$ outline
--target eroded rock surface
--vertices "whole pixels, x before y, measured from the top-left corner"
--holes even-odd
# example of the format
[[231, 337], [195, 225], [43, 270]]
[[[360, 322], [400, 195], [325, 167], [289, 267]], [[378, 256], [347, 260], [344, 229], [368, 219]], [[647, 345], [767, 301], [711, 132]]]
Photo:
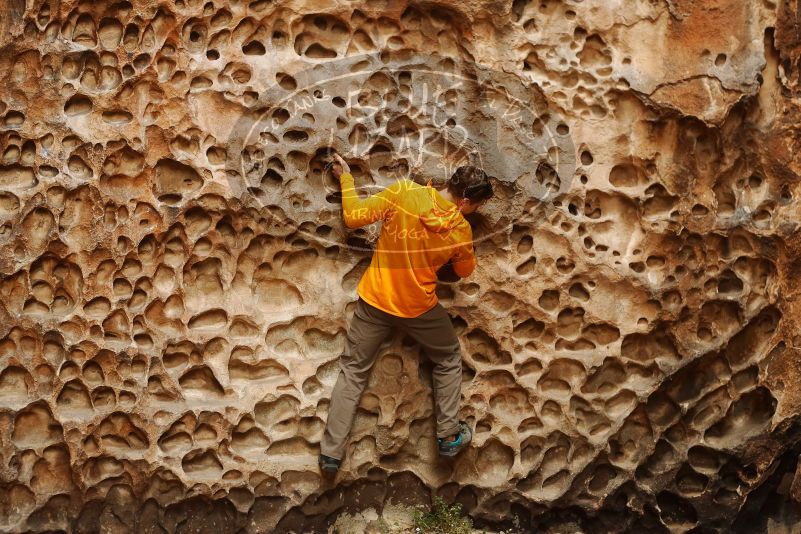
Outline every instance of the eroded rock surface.
[[[427, 502], [434, 492], [463, 503], [474, 519], [554, 532], [757, 532], [795, 516], [801, 378], [799, 187], [799, 16], [791, 3], [766, 0], [370, 2], [5, 0], [0, 7], [0, 523], [2, 531], [227, 532], [322, 531], [342, 512]], [[474, 222], [480, 266], [471, 278], [439, 288], [460, 333], [464, 351], [463, 417], [476, 427], [475, 445], [450, 464], [436, 459], [428, 365], [409, 340], [397, 335], [383, 347], [358, 415], [343, 471], [334, 483], [320, 480], [315, 461], [347, 322], [377, 228], [350, 231], [341, 222], [337, 192], [323, 161], [329, 147], [350, 156], [358, 182], [371, 190], [404, 176], [439, 182], [461, 161], [482, 164], [497, 180], [497, 196]]]

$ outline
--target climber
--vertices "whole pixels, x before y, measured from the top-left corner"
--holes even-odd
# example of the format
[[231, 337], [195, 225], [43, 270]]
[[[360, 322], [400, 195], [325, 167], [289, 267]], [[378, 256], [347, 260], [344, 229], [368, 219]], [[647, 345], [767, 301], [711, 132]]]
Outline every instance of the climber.
[[437, 440], [440, 456], [454, 456], [468, 445], [473, 434], [467, 423], [458, 420], [462, 368], [459, 342], [448, 314], [438, 301], [435, 291], [438, 270], [449, 266], [458, 277], [468, 277], [477, 265], [472, 244], [472, 230], [463, 215], [473, 212], [492, 196], [493, 191], [486, 172], [466, 165], [456, 169], [443, 192], [405, 179], [364, 200], [359, 198], [349, 166], [338, 154], [333, 154], [333, 172], [340, 180], [344, 222], [350, 228], [362, 227], [380, 220], [383, 224], [370, 265], [360, 280], [356, 308], [347, 333], [346, 347], [340, 359], [340, 372], [332, 393], [326, 428], [321, 442], [320, 467], [324, 473], [334, 473], [338, 470], [360, 398], [365, 387], [379, 346], [394, 328], [402, 329], [418, 342], [434, 365], [432, 376], [436, 409]]

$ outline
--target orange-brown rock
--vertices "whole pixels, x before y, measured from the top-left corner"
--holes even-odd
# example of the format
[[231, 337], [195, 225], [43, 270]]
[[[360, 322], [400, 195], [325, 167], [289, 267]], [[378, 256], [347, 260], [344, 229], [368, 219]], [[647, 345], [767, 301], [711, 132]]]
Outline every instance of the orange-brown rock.
[[[321, 532], [342, 513], [429, 502], [433, 494], [460, 502], [476, 521], [539, 532], [787, 532], [798, 519], [801, 388], [801, 235], [799, 105], [800, 14], [795, 3], [766, 0], [519, 0], [458, 2], [261, 0], [2, 0], [0, 15], [0, 532]], [[325, 163], [330, 148], [345, 154], [368, 193], [403, 176], [440, 184], [459, 163], [479, 164], [495, 177], [497, 195], [473, 223], [480, 266], [471, 278], [440, 286], [439, 296], [454, 318], [464, 350], [463, 416], [476, 430], [473, 446], [452, 462], [436, 458], [429, 364], [400, 333], [382, 347], [337, 480], [321, 480], [315, 461], [357, 281], [366, 267], [378, 228], [350, 231], [342, 224], [338, 192]]]

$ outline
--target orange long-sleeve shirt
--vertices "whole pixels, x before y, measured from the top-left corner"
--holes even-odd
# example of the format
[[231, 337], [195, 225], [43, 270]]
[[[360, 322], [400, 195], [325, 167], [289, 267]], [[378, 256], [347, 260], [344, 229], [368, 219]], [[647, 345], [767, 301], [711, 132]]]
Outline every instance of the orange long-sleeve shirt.
[[436, 294], [437, 270], [450, 260], [457, 275], [465, 277], [471, 274], [476, 264], [472, 243], [472, 229], [455, 204], [445, 199], [432, 186], [422, 186], [410, 180], [401, 180], [380, 192], [365, 199], [359, 198], [354, 185], [354, 178], [349, 172], [340, 176], [344, 222], [349, 228], [356, 228], [382, 220], [383, 225], [370, 265], [361, 279], [357, 289], [359, 296], [372, 306], [399, 317], [416, 317], [434, 307], [438, 301]]

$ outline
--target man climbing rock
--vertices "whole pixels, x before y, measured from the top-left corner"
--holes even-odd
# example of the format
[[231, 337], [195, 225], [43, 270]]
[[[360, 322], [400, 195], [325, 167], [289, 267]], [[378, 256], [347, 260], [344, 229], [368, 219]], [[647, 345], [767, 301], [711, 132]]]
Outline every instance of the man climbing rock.
[[369, 198], [359, 199], [349, 165], [335, 153], [333, 171], [340, 180], [344, 221], [349, 228], [356, 228], [383, 220], [383, 224], [370, 265], [358, 285], [358, 302], [348, 331], [345, 350], [340, 360], [341, 369], [332, 393], [319, 461], [321, 470], [332, 474], [338, 470], [360, 398], [366, 385], [380, 344], [396, 328], [403, 330], [419, 344], [433, 364], [433, 381], [439, 454], [452, 457], [465, 448], [473, 437], [467, 424], [458, 420], [462, 368], [459, 342], [447, 312], [439, 303], [435, 292], [438, 270], [448, 264], [459, 278], [470, 275], [476, 264], [472, 243], [472, 230], [463, 215], [473, 212], [494, 194], [488, 176], [482, 170], [468, 166], [459, 167], [453, 174], [445, 190], [439, 191], [430, 186], [422, 186], [408, 179], [399, 181]]

